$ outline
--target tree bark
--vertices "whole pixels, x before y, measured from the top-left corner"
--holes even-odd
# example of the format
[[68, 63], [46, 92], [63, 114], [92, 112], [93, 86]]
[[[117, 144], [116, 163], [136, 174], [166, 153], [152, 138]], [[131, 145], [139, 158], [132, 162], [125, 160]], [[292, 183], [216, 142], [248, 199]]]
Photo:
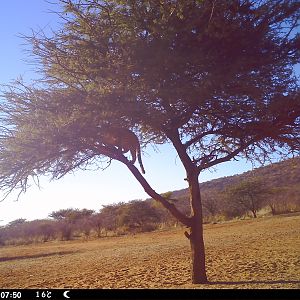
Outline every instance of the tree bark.
[[188, 177], [189, 181], [190, 199], [192, 216], [192, 223], [189, 236], [191, 248], [191, 253], [192, 283], [197, 284], [202, 284], [208, 282], [206, 272], [205, 254], [205, 250], [203, 234], [203, 229], [202, 208], [200, 190], [198, 179], [198, 174]]
[[188, 184], [189, 184], [190, 203], [191, 209], [191, 217], [190, 233], [185, 232], [186, 237], [188, 237], [190, 241], [191, 251], [191, 271], [192, 283], [197, 284], [203, 284], [208, 283], [206, 272], [205, 255], [205, 251], [203, 233], [203, 222], [202, 207], [199, 183], [198, 178], [200, 170], [187, 154], [185, 145], [183, 145], [179, 137], [178, 130], [177, 131], [169, 132], [168, 137], [172, 142], [175, 148], [186, 171]]
[[201, 284], [208, 283], [206, 272], [205, 255], [205, 250], [204, 245], [203, 234], [202, 223], [202, 219], [201, 222], [197, 221], [195, 221], [195, 222], [191, 228], [190, 238], [191, 254], [191, 269], [192, 283], [197, 284]]

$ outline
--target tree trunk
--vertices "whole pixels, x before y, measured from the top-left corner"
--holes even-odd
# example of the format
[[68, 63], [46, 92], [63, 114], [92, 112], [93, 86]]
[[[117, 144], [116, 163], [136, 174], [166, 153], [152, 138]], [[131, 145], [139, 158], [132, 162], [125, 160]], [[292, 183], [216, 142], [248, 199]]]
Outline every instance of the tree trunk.
[[192, 268], [191, 272], [192, 278], [192, 283], [197, 284], [203, 283], [207, 283], [208, 282], [206, 274], [205, 256], [205, 252], [203, 236], [203, 232], [202, 219], [201, 222], [195, 220], [195, 222], [192, 227], [191, 230], [190, 236], [191, 254], [191, 260]]
[[253, 217], [256, 218], [257, 218], [257, 216], [256, 212], [257, 212], [254, 200], [254, 196], [253, 198], [250, 194], [251, 200], [251, 210], [253, 214]]
[[271, 212], [273, 216], [277, 214], [276, 213], [275, 204], [274, 206], [271, 204], [269, 204], [270, 208], [271, 208]]
[[158, 201], [179, 221], [190, 229], [190, 234], [186, 232], [185, 235], [190, 239], [191, 251], [192, 273], [192, 283], [198, 284], [201, 283], [207, 283], [205, 260], [205, 253], [203, 235], [202, 208], [198, 178], [199, 171], [193, 165], [186, 162], [187, 178], [189, 184], [191, 211], [191, 217], [185, 216], [182, 212], [177, 209], [175, 205], [169, 202], [163, 197], [155, 192], [140, 173], [137, 168], [124, 157], [119, 157], [118, 160], [126, 164], [131, 172], [143, 187], [147, 194]]
[[203, 234], [202, 206], [201, 201], [200, 191], [198, 179], [198, 176], [193, 176], [193, 178], [189, 178], [190, 200], [191, 204], [192, 218], [192, 224], [190, 229], [190, 233], [188, 236], [190, 240], [191, 250], [192, 277], [192, 283], [197, 284], [204, 283], [208, 282], [206, 274], [205, 253]]

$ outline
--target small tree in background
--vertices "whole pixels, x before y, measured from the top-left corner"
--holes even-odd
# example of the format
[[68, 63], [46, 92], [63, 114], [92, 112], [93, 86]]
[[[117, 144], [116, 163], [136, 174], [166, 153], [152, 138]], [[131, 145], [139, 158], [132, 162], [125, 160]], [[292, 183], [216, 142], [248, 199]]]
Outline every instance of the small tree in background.
[[271, 210], [272, 215], [280, 214], [283, 213], [287, 213], [300, 210], [300, 199], [299, 195], [300, 189], [297, 185], [293, 186], [279, 186], [271, 188], [266, 202]]
[[102, 230], [104, 227], [103, 217], [102, 217], [101, 213], [97, 213], [92, 216], [91, 217], [92, 226], [96, 233], [98, 238], [102, 237], [101, 236]]
[[74, 231], [78, 229], [84, 233], [86, 237], [88, 237], [92, 228], [92, 223], [90, 219], [93, 214], [94, 214], [94, 210], [84, 209], [80, 210], [78, 209], [74, 209], [68, 208], [70, 209], [62, 209], [58, 211], [55, 211], [49, 214], [49, 217], [51, 217], [58, 221], [59, 221], [58, 225], [60, 229], [63, 239], [67, 240], [71, 239]]
[[228, 198], [228, 202], [230, 202], [229, 206], [234, 209], [233, 211], [245, 212], [250, 211], [255, 219], [257, 216], [257, 211], [266, 203], [265, 199], [269, 192], [269, 191], [265, 186], [262, 180], [256, 178], [251, 180], [244, 181], [231, 187], [227, 189], [226, 193]]
[[125, 203], [121, 202], [120, 203], [108, 205], [104, 205], [102, 209], [101, 208], [100, 213], [103, 223], [103, 227], [105, 228], [106, 234], [107, 236], [108, 231], [115, 231], [117, 228], [117, 217], [119, 213], [121, 207], [125, 205], [123, 204]]
[[57, 221], [57, 228], [60, 233], [62, 241], [63, 240], [68, 240], [72, 239], [74, 229], [70, 223], [69, 219], [68, 218], [71, 213], [72, 213], [73, 209], [61, 209], [61, 210], [50, 213], [49, 216]]
[[119, 225], [123, 225], [127, 226], [130, 230], [137, 231], [135, 230], [146, 231], [150, 231], [156, 229], [155, 223], [158, 223], [160, 219], [159, 213], [157, 209], [151, 205], [150, 201], [134, 200], [125, 205], [120, 209], [117, 217]]
[[214, 219], [216, 215], [220, 212], [220, 208], [219, 207], [218, 202], [220, 198], [220, 192], [216, 191], [210, 191], [205, 193], [203, 192], [202, 191], [202, 196], [203, 200], [202, 203], [204, 208], [208, 213], [212, 219]]
[[35, 225], [37, 228], [38, 235], [41, 236], [43, 242], [46, 242], [50, 240], [55, 238], [56, 234], [56, 225], [55, 221], [49, 220], [40, 220], [38, 224]]
[[[9, 192], [18, 188], [25, 192], [30, 178], [45, 174], [57, 179], [77, 169], [88, 169], [89, 164], [104, 169], [111, 160], [117, 160], [124, 164], [150, 197], [158, 201], [179, 221], [189, 229], [187, 236], [191, 243], [192, 283], [207, 283], [203, 234], [203, 216], [200, 189], [198, 181], [200, 173], [221, 163], [242, 157], [263, 163], [271, 160], [274, 152], [284, 157], [300, 153], [300, 117], [299, 85], [293, 70], [294, 65], [300, 62], [300, 37], [297, 31], [299, 25], [300, 3], [295, 0], [254, 1], [248, 0], [209, 1], [183, 0], [166, 1], [148, 0], [133, 1], [129, 0], [60, 0], [63, 6], [61, 17], [64, 21], [63, 29], [55, 31], [50, 39], [39, 30], [27, 39], [33, 45], [33, 52], [43, 76], [42, 80], [33, 85], [15, 84], [4, 90], [1, 105], [2, 132], [0, 138], [0, 188]], [[168, 143], [172, 145], [185, 169], [190, 198], [190, 214], [184, 214], [168, 199], [158, 194], [135, 166], [117, 149], [106, 144], [101, 137], [109, 126], [129, 129], [137, 134], [142, 145]]]

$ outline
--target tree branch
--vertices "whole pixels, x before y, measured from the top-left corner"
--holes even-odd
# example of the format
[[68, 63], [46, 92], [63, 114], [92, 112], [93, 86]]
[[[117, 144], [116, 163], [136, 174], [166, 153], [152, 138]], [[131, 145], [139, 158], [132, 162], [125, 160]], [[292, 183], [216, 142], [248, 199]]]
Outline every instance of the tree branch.
[[185, 143], [184, 142], [184, 146], [186, 149], [190, 146], [204, 137], [208, 135], [215, 134], [219, 131], [211, 130], [207, 130], [209, 131], [202, 132], [202, 133], [195, 136]]
[[252, 139], [246, 143], [241, 143], [241, 146], [227, 155], [225, 156], [206, 163], [202, 164], [197, 168], [199, 172], [205, 169], [207, 169], [213, 166], [230, 160], [244, 150], [254, 142], [255, 142], [255, 139]]
[[188, 173], [192, 170], [194, 169], [194, 165], [191, 159], [187, 153], [186, 154], [186, 149], [185, 145], [181, 142], [177, 128], [176, 130], [173, 129], [172, 131], [166, 132], [166, 136], [169, 138], [178, 154], [180, 159], [183, 164], [185, 169], [187, 172]]
[[175, 205], [169, 202], [163, 197], [152, 189], [152, 188], [136, 167], [130, 162], [129, 162], [125, 156], [121, 157], [121, 156], [117, 158], [118, 160], [126, 165], [130, 171], [142, 186], [147, 194], [154, 199], [159, 202], [177, 219], [183, 224], [188, 227], [191, 227], [192, 220], [177, 209]]

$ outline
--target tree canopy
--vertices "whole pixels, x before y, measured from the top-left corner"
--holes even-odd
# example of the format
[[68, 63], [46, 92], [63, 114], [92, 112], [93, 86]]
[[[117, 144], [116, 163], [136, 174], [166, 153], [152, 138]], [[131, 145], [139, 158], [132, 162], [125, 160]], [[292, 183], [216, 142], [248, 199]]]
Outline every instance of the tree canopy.
[[199, 171], [240, 155], [262, 159], [276, 150], [299, 151], [299, 86], [292, 67], [299, 61], [299, 34], [296, 30], [299, 13], [299, 4], [295, 1], [221, 1], [217, 3], [208, 1], [75, 1], [63, 0], [64, 10], [61, 15], [65, 20], [63, 28], [49, 38], [39, 31], [26, 39], [32, 44], [34, 55], [44, 78], [32, 86], [17, 84], [4, 91], [5, 100], [1, 106], [3, 122], [7, 125], [1, 137], [1, 161], [2, 187], [16, 187], [21, 181], [23, 189], [29, 175], [51, 172], [52, 177], [58, 178], [75, 169], [97, 160], [100, 154], [112, 156], [99, 141], [99, 133], [103, 124], [113, 124], [130, 128], [136, 132], [144, 144], [148, 142], [160, 143], [168, 141], [174, 145], [184, 163], [189, 158], [183, 153], [188, 153]]

